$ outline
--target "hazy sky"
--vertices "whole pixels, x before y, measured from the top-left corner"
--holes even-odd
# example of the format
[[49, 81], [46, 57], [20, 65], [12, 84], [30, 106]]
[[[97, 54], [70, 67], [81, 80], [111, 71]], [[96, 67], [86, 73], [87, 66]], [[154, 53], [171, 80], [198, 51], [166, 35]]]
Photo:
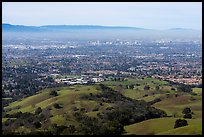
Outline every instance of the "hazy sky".
[[3, 2], [2, 7], [2, 22], [6, 23], [22, 25], [32, 25], [36, 26], [47, 25], [93, 25], [116, 26], [129, 26], [145, 28], [154, 29], [184, 28], [202, 29], [202, 2], [143, 2], [105, 2], [33, 2]]

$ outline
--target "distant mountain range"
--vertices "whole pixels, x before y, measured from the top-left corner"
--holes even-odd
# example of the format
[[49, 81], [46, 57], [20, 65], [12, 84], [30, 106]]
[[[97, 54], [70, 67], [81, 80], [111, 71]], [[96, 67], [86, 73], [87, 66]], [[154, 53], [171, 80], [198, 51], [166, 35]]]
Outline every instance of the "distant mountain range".
[[162, 30], [150, 29], [133, 27], [121, 26], [110, 26], [88, 25], [56, 25], [34, 26], [14, 25], [10, 24], [2, 24], [2, 28], [3, 40], [15, 40], [20, 38], [25, 39], [35, 38], [36, 39], [44, 38], [57, 39], [71, 39], [76, 40], [76, 39], [80, 40], [107, 39], [141, 39], [139, 38], [146, 39], [155, 39], [167, 37], [170, 38], [182, 38], [191, 39], [192, 37], [197, 38], [201, 38], [202, 36], [202, 31], [195, 30], [191, 29], [179, 28], [174, 28], [166, 30]]
[[[2, 26], [2, 30], [5, 31], [36, 31], [46, 31], [59, 30], [63, 31], [62, 30], [66, 31], [67, 30], [78, 30], [85, 29], [83, 30], [92, 29], [98, 29], [96, 30], [105, 29], [121, 29], [138, 30], [153, 30], [151, 29], [139, 28], [135, 27], [119, 26], [107, 26], [91, 25], [53, 25], [37, 26], [30, 26], [20, 25], [4, 24], [3, 22]], [[193, 29], [179, 28], [172, 28], [167, 30], [186, 31], [193, 31]]]
[[119, 26], [107, 26], [91, 25], [53, 25], [37, 26], [32, 26], [16, 25], [6, 24], [2, 24], [2, 30], [5, 31], [31, 31], [29, 32], [38, 31], [51, 31], [56, 30], [54, 31], [58, 30], [62, 31], [63, 29], [63, 31], [70, 30], [84, 30], [91, 29], [95, 30], [106, 29], [124, 29], [141, 30], [146, 30], [148, 29], [140, 28], [133, 27]]

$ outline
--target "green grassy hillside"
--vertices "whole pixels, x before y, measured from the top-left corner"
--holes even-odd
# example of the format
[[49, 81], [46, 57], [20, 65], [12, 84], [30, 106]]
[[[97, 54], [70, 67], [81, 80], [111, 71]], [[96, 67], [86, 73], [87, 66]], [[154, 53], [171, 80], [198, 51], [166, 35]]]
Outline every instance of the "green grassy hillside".
[[[5, 113], [4, 113], [3, 126], [6, 131], [10, 130], [14, 133], [18, 133], [22, 131], [21, 129], [24, 128], [29, 129], [29, 131], [36, 131], [36, 128], [43, 131], [43, 132], [47, 130], [53, 134], [59, 134], [57, 132], [67, 132], [62, 134], [114, 134], [114, 135], [123, 133], [123, 126], [128, 124], [138, 122], [147, 119], [161, 117], [167, 115], [163, 111], [156, 109], [152, 107], [147, 103], [143, 101], [139, 101], [126, 97], [118, 91], [101, 84], [97, 85], [84, 86], [86, 85], [78, 85], [65, 87], [55, 88], [46, 89], [41, 91], [37, 94], [18, 101], [12, 103], [8, 106], [4, 108]], [[74, 127], [75, 131], [69, 131], [69, 130], [69, 126]], [[68, 131], [60, 130], [57, 129], [63, 127]], [[96, 127], [102, 127], [100, 131], [97, 130]], [[57, 94], [53, 94], [54, 91]], [[6, 125], [12, 125], [10, 126], [4, 126]]]
[[[126, 126], [125, 125], [126, 134], [139, 134], [143, 135], [152, 134], [159, 134], [176, 135], [176, 134], [180, 135], [185, 135], [202, 134], [202, 89], [200, 88], [193, 88], [193, 92], [197, 92], [197, 95], [192, 95], [187, 93], [183, 93], [175, 91], [170, 91], [171, 87], [165, 84], [165, 89], [163, 85], [161, 83], [160, 88], [161, 86], [160, 92], [156, 92], [153, 90], [147, 90], [149, 91], [141, 90], [129, 89], [123, 92], [124, 95], [132, 98], [140, 100], [144, 100], [148, 102], [158, 98], [162, 100], [152, 105], [153, 106], [160, 109], [165, 111], [166, 112], [168, 116], [173, 116], [175, 117], [164, 118], [160, 118], [156, 119], [148, 120], [138, 123]], [[193, 119], [189, 119], [187, 120], [189, 124], [188, 126], [175, 129], [173, 128], [175, 123], [176, 119], [180, 118], [184, 118], [182, 112], [185, 107], [190, 107], [193, 113], [192, 115]], [[154, 87], [156, 85], [151, 85], [150, 83], [146, 83]], [[154, 93], [156, 94], [151, 94]]]
[[[54, 89], [47, 89], [40, 92], [40, 93], [33, 96], [28, 97], [20, 101], [17, 101], [10, 104], [9, 106], [5, 107], [5, 110], [9, 110], [8, 113], [9, 114], [15, 113], [18, 112], [29, 112], [34, 113], [34, 112], [38, 107], [45, 108], [51, 106], [55, 103], [58, 103], [64, 106], [62, 110], [58, 113], [62, 113], [64, 109], [66, 109], [64, 110], [70, 109], [71, 106], [76, 106], [81, 107], [81, 104], [83, 107], [83, 102], [78, 103], [76, 102], [75, 101], [80, 98], [78, 97], [82, 94], [87, 94], [92, 93], [94, 94], [100, 92], [96, 90], [95, 87], [91, 86], [81, 86], [77, 85], [79, 86], [63, 87], [56, 89], [58, 94], [58, 96], [54, 97], [48, 94]], [[57, 112], [53, 111], [54, 114]]]
[[[5, 125], [11, 125], [17, 128], [11, 128], [12, 133], [18, 133], [22, 134], [24, 128], [26, 132], [40, 131], [55, 134], [75, 134], [87, 134], [96, 133], [100, 134], [104, 133], [108, 134], [139, 134], [143, 135], [158, 134], [202, 134], [202, 91], [194, 87], [193, 92], [200, 93], [196, 95], [192, 95], [188, 93], [178, 92], [171, 87], [167, 82], [152, 78], [136, 79], [131, 78], [120, 81], [109, 81], [101, 82], [105, 86], [100, 86], [99, 84], [91, 85], [77, 85], [64, 87], [60, 87], [41, 90], [37, 94], [12, 103], [5, 107], [2, 122]], [[176, 129], [173, 129], [176, 119], [184, 117], [183, 116], [182, 112], [185, 107], [190, 107], [193, 113], [193, 118], [187, 120], [189, 125], [185, 127], [181, 127]], [[159, 110], [164, 110], [169, 117], [161, 117], [164, 113]], [[50, 94], [52, 91], [56, 91], [58, 95], [56, 96]], [[143, 89], [145, 85], [151, 87], [147, 90]], [[37, 115], [36, 112], [39, 107], [42, 109]], [[135, 88], [128, 88], [132, 83]], [[10, 126], [2, 126], [5, 130]], [[122, 129], [121, 125], [124, 125], [124, 132]], [[32, 121], [27, 123], [22, 120], [29, 121]], [[41, 126], [36, 128], [39, 124], [40, 121]], [[155, 89], [157, 85], [160, 89]], [[121, 129], [121, 131], [117, 133], [118, 129]], [[183, 131], [188, 130], [187, 133]]]
[[201, 119], [189, 119], [187, 120], [189, 125], [184, 127], [179, 127], [181, 128], [174, 129], [174, 125], [177, 118], [157, 118], [159, 119], [154, 119], [148, 120], [138, 123], [127, 126], [125, 126], [126, 134], [128, 135], [132, 134], [137, 135], [158, 135], [156, 134], [165, 135], [187, 135], [202, 134], [202, 126]]

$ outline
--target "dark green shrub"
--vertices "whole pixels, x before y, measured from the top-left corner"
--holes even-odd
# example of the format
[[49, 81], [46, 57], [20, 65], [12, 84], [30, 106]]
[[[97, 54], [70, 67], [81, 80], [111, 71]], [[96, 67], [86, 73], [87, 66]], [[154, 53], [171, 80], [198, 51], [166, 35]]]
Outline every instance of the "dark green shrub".
[[58, 104], [56, 103], [52, 106], [57, 109], [63, 108]]
[[185, 118], [191, 119], [192, 118], [192, 114], [188, 113], [189, 114], [186, 114], [182, 117]]
[[41, 127], [41, 123], [38, 121], [36, 122], [34, 122], [35, 129], [36, 128], [40, 128]]
[[50, 95], [54, 96], [58, 96], [58, 93], [54, 90], [53, 89], [50, 93]]
[[191, 113], [191, 109], [189, 107], [185, 107], [183, 111], [181, 112], [184, 114], [186, 114]]
[[40, 114], [42, 111], [41, 107], [38, 107], [35, 112], [35, 114]]
[[144, 88], [144, 90], [149, 90], [151, 88], [147, 85], [145, 85]]
[[177, 119], [175, 123], [174, 129], [175, 128], [186, 126], [188, 125], [188, 122], [184, 119], [185, 120], [179, 119]]

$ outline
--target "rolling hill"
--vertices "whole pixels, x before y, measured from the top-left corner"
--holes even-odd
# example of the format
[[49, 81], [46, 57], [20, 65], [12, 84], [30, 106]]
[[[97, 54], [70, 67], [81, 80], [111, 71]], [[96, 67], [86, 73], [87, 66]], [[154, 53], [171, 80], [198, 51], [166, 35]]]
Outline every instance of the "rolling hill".
[[[76, 131], [72, 134], [119, 134], [123, 133], [123, 125], [125, 125], [145, 120], [146, 119], [156, 118], [166, 116], [165, 112], [156, 108], [149, 106], [149, 104], [143, 101], [137, 101], [130, 98], [124, 96], [117, 91], [104, 85], [94, 85], [88, 86], [80, 85], [65, 87], [61, 87], [53, 89], [46, 89], [41, 91], [37, 94], [18, 101], [12, 103], [8, 106], [4, 108], [5, 113], [3, 121], [3, 124], [8, 124], [11, 126], [3, 126], [5, 132], [8, 131], [14, 133], [19, 133], [21, 128], [26, 128], [29, 132], [36, 131], [35, 123], [37, 122], [41, 125], [37, 130], [49, 131], [51, 132], [50, 128], [54, 125], [59, 126], [67, 126], [64, 128], [68, 128], [69, 126], [73, 126]], [[96, 130], [95, 126], [99, 126], [103, 127], [100, 131]], [[59, 95], [55, 96], [50, 94], [54, 90]], [[27, 117], [30, 122], [27, 123]], [[96, 125], [93, 127], [93, 124], [98, 124]], [[92, 123], [89, 123], [91, 119]], [[17, 127], [14, 129], [11, 127]], [[29, 120], [32, 119], [32, 122]]]
[[125, 29], [132, 30], [145, 30], [147, 29], [133, 27], [121, 26], [107, 26], [91, 25], [53, 25], [37, 26], [32, 26], [18, 25], [6, 24], [2, 24], [2, 31], [5, 32], [42, 32], [57, 31], [61, 31], [78, 30], [103, 30], [101, 29], [108, 30], [125, 30]]
[[[4, 134], [63, 134], [80, 135], [101, 134], [106, 135], [133, 134], [140, 135], [144, 134], [148, 135], [157, 134], [202, 134], [202, 97], [200, 94], [196, 95], [192, 95], [187, 93], [172, 91], [171, 88], [167, 82], [152, 78], [136, 79], [129, 78], [121, 81], [106, 81], [99, 84], [91, 85], [78, 85], [45, 89], [32, 96], [23, 99], [9, 104], [8, 106], [4, 108], [3, 119], [2, 121]], [[183, 117], [182, 110], [186, 107], [190, 107], [193, 113], [193, 119], [187, 119], [189, 125], [175, 129], [173, 129], [176, 119]], [[136, 84], [133, 89], [126, 89], [127, 85]], [[144, 90], [144, 85], [150, 85], [150, 90]], [[159, 85], [160, 87], [159, 91], [155, 91], [155, 87]], [[50, 94], [55, 91], [58, 94]]]

